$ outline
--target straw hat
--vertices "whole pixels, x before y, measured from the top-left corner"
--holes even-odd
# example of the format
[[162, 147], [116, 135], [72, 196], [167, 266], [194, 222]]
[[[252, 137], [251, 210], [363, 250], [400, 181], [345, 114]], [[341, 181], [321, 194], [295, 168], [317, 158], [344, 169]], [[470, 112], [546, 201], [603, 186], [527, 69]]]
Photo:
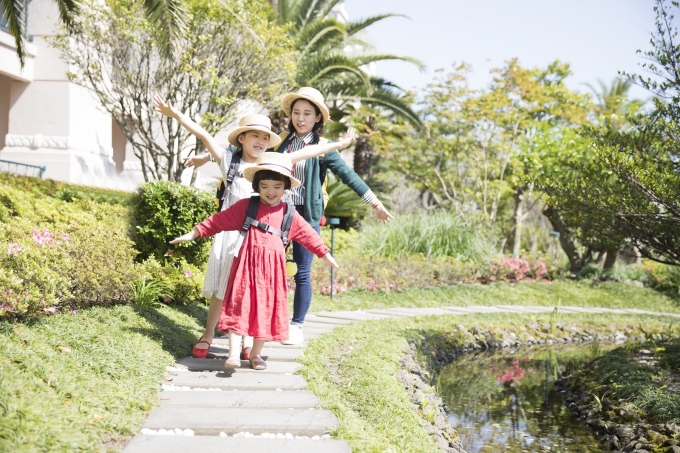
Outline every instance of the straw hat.
[[243, 115], [239, 120], [239, 126], [228, 134], [228, 139], [229, 143], [239, 148], [242, 146], [238, 141], [238, 136], [245, 132], [255, 130], [265, 132], [269, 134], [269, 139], [268, 148], [275, 147], [281, 142], [281, 138], [271, 130], [271, 122], [268, 116], [258, 114]]
[[243, 172], [244, 178], [249, 181], [252, 182], [256, 173], [261, 170], [270, 170], [281, 174], [289, 178], [291, 182], [291, 188], [295, 188], [300, 186], [301, 182], [292, 176], [293, 170], [293, 165], [289, 155], [275, 152], [267, 152], [260, 155], [255, 166], [246, 168]]
[[297, 92], [288, 94], [283, 98], [282, 105], [283, 109], [286, 115], [291, 119], [291, 105], [298, 99], [304, 99], [312, 103], [318, 107], [322, 115], [323, 123], [329, 122], [330, 115], [329, 110], [325, 103], [323, 95], [316, 89], [309, 87], [302, 87]]

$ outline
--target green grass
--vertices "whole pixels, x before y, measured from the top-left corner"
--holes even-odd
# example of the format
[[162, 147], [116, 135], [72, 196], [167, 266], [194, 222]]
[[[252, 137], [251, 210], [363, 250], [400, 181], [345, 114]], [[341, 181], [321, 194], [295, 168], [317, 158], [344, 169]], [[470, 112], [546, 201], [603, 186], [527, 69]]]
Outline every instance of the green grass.
[[76, 315], [64, 314], [51, 316], [31, 323], [0, 322], [0, 452], [23, 452], [46, 451], [63, 452], [120, 451], [130, 436], [138, 432], [148, 413], [157, 401], [157, 393], [163, 378], [165, 366], [174, 364], [175, 358], [184, 356], [199, 333], [205, 318], [205, 309], [198, 307], [178, 309], [167, 307], [133, 309], [128, 306], [96, 308], [78, 311]]
[[[412, 451], [425, 452], [440, 451], [420, 424], [420, 414], [411, 408], [408, 394], [396, 377], [404, 351], [410, 339], [416, 339], [425, 334], [450, 331], [457, 326], [516, 326], [521, 331], [528, 321], [549, 322], [550, 315], [478, 314], [474, 315], [393, 319], [355, 323], [310, 341], [305, 353], [301, 373], [306, 379], [310, 388], [321, 400], [324, 408], [332, 410], [340, 421], [340, 428], [335, 434], [337, 438], [348, 440], [354, 452]], [[672, 319], [663, 317], [565, 314], [560, 319], [588, 324], [594, 329], [620, 324], [622, 328], [635, 329], [642, 322], [651, 330], [667, 328]]]
[[534, 305], [555, 307], [557, 304], [588, 307], [625, 308], [636, 308], [660, 312], [680, 313], [680, 301], [654, 290], [615, 282], [556, 281], [549, 285], [538, 283], [520, 283], [513, 286], [503, 283], [488, 285], [460, 285], [385, 292], [351, 291], [337, 295], [332, 301], [328, 296], [314, 295], [310, 311], [336, 311], [398, 307], [428, 307], [482, 305]]

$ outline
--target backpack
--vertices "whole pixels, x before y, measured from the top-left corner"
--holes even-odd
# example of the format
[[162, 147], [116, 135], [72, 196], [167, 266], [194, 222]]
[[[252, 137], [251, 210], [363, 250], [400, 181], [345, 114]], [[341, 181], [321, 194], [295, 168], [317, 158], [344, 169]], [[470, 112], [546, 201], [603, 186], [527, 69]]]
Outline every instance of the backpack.
[[[324, 172], [322, 172], [323, 175], [322, 186], [323, 206], [325, 210], [329, 200], [329, 195], [327, 191], [327, 180]], [[281, 138], [281, 144], [286, 139], [289, 134], [289, 131], [284, 131], [279, 134]], [[328, 139], [319, 136], [317, 144], [324, 144], [328, 143]], [[324, 165], [324, 155], [318, 157], [320, 162], [322, 169]], [[278, 151], [280, 144], [273, 148], [276, 151]]]
[[242, 174], [239, 170], [242, 154], [242, 150], [232, 153], [232, 158], [230, 163], [226, 181], [221, 178], [217, 188], [215, 200], [217, 210], [219, 213], [222, 209], [224, 201], [226, 189], [232, 184], [236, 176], [242, 177]]
[[234, 256], [237, 257], [246, 235], [251, 226], [281, 237], [285, 250], [288, 246], [290, 242], [288, 238], [295, 212], [295, 206], [291, 203], [286, 203], [286, 209], [281, 228], [279, 229], [265, 223], [256, 220], [260, 199], [260, 195], [253, 195], [250, 199], [245, 220], [242, 226], [240, 235]]

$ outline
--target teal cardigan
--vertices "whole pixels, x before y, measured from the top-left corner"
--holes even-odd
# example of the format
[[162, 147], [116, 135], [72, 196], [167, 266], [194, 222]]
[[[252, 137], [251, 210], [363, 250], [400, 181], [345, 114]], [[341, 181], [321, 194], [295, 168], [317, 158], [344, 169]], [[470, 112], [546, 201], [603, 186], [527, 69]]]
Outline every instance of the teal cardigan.
[[[331, 151], [324, 156], [311, 158], [305, 161], [305, 185], [304, 208], [304, 217], [311, 226], [315, 227], [319, 225], [324, 212], [322, 185], [328, 169], [362, 198], [370, 189], [366, 183], [344, 162], [338, 151]], [[278, 152], [284, 152], [287, 148], [294, 134], [289, 134], [278, 147]], [[310, 144], [317, 144], [320, 137], [316, 135]], [[272, 148], [267, 151], [274, 151]]]

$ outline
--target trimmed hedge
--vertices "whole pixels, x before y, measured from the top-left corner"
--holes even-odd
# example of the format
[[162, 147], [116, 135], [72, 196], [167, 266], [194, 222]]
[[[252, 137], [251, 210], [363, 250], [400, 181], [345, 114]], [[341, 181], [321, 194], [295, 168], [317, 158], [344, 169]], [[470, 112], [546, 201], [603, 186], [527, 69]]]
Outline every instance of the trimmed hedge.
[[187, 263], [197, 266], [206, 264], [211, 241], [202, 240], [170, 246], [168, 241], [192, 230], [195, 225], [215, 213], [215, 206], [212, 194], [192, 187], [187, 187], [173, 182], [157, 181], [140, 186], [132, 201], [132, 234], [139, 254], [138, 259], [142, 261], [152, 257], [163, 263], [168, 261], [168, 257], [183, 258]]

